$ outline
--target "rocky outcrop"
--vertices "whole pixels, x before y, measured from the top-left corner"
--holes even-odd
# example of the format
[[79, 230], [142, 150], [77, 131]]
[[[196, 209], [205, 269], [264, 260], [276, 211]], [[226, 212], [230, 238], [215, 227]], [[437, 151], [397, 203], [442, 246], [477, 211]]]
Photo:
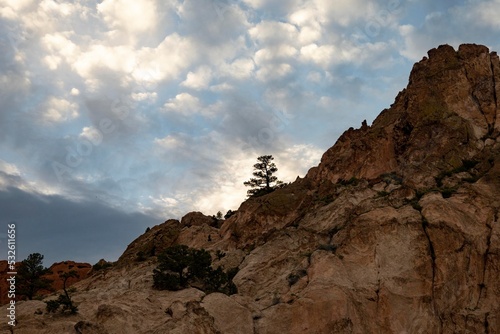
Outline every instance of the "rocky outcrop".
[[63, 288], [63, 280], [58, 275], [72, 271], [76, 271], [78, 277], [69, 277], [66, 283], [68, 287], [81, 280], [88, 277], [88, 275], [92, 268], [92, 265], [85, 263], [79, 263], [72, 261], [65, 261], [54, 263], [50, 268], [51, 274], [46, 275], [45, 277], [53, 281], [52, 286], [54, 292]]
[[182, 217], [181, 221], [181, 225], [189, 227], [192, 226], [200, 226], [204, 224], [208, 225], [209, 226], [217, 227], [219, 225], [219, 221], [217, 218], [213, 217], [207, 216], [200, 212], [191, 212]]
[[[96, 332], [109, 333], [485, 333], [500, 332], [500, 165], [499, 113], [497, 102], [500, 64], [498, 57], [482, 45], [462, 45], [457, 52], [450, 45], [434, 49], [413, 68], [407, 88], [398, 95], [394, 104], [382, 112], [372, 125], [349, 130], [325, 153], [319, 166], [311, 169], [306, 177], [264, 196], [248, 199], [219, 229], [194, 212], [189, 223], [170, 220], [151, 229], [131, 243], [119, 261], [119, 265], [75, 284], [78, 290], [74, 297], [79, 307], [79, 315], [67, 317], [33, 313], [41, 306], [39, 301], [21, 303], [16, 333], [53, 333], [58, 328], [79, 326]], [[234, 280], [239, 293], [229, 296], [216, 293], [209, 294], [194, 288], [173, 292], [152, 290], [152, 271], [159, 251], [175, 243], [206, 249], [213, 253], [214, 263], [227, 269], [239, 267]], [[139, 250], [149, 254], [143, 261], [135, 261]]]
[[483, 150], [486, 139], [497, 138], [500, 131], [500, 122], [497, 117], [498, 111], [497, 93], [500, 92], [500, 62], [496, 52], [490, 53], [486, 47], [475, 45], [461, 45], [458, 51], [447, 45], [429, 51], [429, 57], [415, 64], [411, 73], [408, 87], [399, 94], [391, 108], [383, 111], [370, 127], [364, 127], [358, 130], [350, 129], [342, 135], [336, 144], [325, 153], [319, 166], [308, 173], [308, 177], [318, 183], [326, 181], [336, 182], [341, 179], [348, 180], [353, 177], [372, 179], [384, 173], [394, 172], [403, 177], [415, 187], [432, 187], [434, 178], [440, 171], [459, 167], [464, 159], [470, 159]]
[[144, 260], [149, 257], [158, 255], [163, 250], [173, 244], [180, 234], [181, 228], [181, 224], [178, 220], [170, 219], [159, 225], [154, 226], [153, 228], [147, 229], [145, 233], [136, 239], [131, 243], [120, 257], [117, 262], [118, 265], [126, 264]]
[[[63, 280], [58, 276], [62, 273], [68, 272], [72, 270], [76, 271], [79, 277], [72, 277], [67, 280], [67, 287], [68, 287], [81, 280], [87, 278], [92, 266], [87, 263], [80, 263], [72, 261], [56, 262], [49, 268], [51, 272], [43, 277], [52, 280], [52, 290], [55, 291], [62, 289], [63, 285]], [[3, 260], [0, 263], [0, 304], [7, 304], [10, 300], [7, 292], [9, 289], [6, 279], [12, 275], [6, 274], [11, 271], [8, 268], [7, 261]], [[37, 294], [42, 296], [52, 293], [52, 291], [44, 291], [38, 291]], [[18, 267], [20, 262], [15, 265]], [[23, 296], [17, 296], [20, 298]]]

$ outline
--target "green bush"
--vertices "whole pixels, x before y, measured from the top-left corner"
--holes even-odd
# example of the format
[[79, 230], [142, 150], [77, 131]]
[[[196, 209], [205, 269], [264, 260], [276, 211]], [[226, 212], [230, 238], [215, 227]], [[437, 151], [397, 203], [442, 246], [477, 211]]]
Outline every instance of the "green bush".
[[210, 292], [220, 292], [228, 294], [235, 293], [236, 288], [232, 282], [234, 275], [233, 270], [226, 273], [219, 266], [215, 271], [211, 266], [211, 258], [210, 253], [203, 249], [197, 250], [184, 245], [177, 245], [168, 248], [158, 256], [159, 265], [153, 270], [153, 287], [159, 290], [180, 290], [188, 287], [192, 284], [202, 282], [204, 291]]

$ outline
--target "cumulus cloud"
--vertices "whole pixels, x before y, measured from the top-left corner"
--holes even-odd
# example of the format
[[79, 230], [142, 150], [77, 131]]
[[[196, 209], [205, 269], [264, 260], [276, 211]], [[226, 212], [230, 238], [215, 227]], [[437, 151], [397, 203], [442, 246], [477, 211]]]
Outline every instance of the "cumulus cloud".
[[221, 65], [220, 70], [221, 74], [237, 80], [249, 79], [254, 74], [255, 66], [255, 61], [252, 59], [247, 57], [245, 58], [239, 58], [230, 63], [225, 63]]
[[198, 98], [188, 93], [181, 93], [170, 99], [168, 101], [164, 106], [164, 110], [184, 114], [192, 114], [200, 112], [201, 106], [200, 102]]
[[112, 28], [130, 34], [144, 33], [152, 30], [156, 27], [157, 21], [157, 10], [155, 2], [151, 0], [136, 1], [124, 0], [105, 0], [100, 3], [97, 6], [98, 13], [102, 15], [105, 22]]
[[51, 96], [44, 104], [43, 108], [45, 109], [43, 115], [43, 119], [51, 123], [59, 123], [68, 121], [78, 117], [78, 105], [69, 101], [64, 99]]
[[181, 83], [181, 85], [192, 89], [199, 90], [205, 89], [209, 87], [212, 76], [212, 72], [210, 68], [206, 66], [202, 66], [193, 72], [191, 70], [187, 75], [186, 80]]

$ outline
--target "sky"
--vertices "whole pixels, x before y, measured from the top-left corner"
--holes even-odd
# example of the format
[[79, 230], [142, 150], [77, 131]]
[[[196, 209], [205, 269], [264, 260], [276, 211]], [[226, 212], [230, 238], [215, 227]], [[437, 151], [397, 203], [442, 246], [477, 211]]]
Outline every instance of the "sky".
[[318, 164], [323, 154], [348, 127], [358, 128], [365, 119], [370, 124], [382, 110], [390, 106], [398, 92], [406, 86], [412, 66], [432, 48], [445, 44], [478, 43], [500, 52], [500, 0], [437, 1], [433, 0], [129, 0], [0, 0], [0, 258], [7, 258], [7, 224], [16, 222], [17, 259], [22, 260], [35, 251], [44, 254], [46, 266], [57, 261], [72, 260], [94, 263], [102, 258], [115, 261], [130, 242], [149, 228], [171, 218], [179, 219], [189, 211], [200, 211], [208, 215], [235, 210], [247, 196], [243, 182], [250, 178], [258, 155], [274, 155], [280, 181], [291, 182]]

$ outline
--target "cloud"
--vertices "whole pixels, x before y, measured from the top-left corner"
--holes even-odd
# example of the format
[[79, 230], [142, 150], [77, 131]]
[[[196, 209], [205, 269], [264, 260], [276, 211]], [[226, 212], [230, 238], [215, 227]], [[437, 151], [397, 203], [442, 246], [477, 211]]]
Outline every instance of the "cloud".
[[0, 159], [0, 171], [10, 175], [17, 176], [21, 175], [20, 174], [20, 171], [18, 167], [14, 164], [9, 163]]
[[496, 15], [500, 10], [500, 2], [497, 0], [490, 0], [486, 1], [447, 2], [445, 6], [438, 6], [435, 4], [427, 4], [432, 11], [426, 14], [425, 18], [420, 25], [412, 24], [401, 24], [399, 27], [399, 32], [404, 42], [404, 48], [400, 51], [402, 55], [413, 61], [420, 60], [426, 53], [430, 49], [442, 44], [450, 44], [456, 48], [463, 43], [471, 43], [484, 44], [498, 50], [500, 46], [497, 40], [493, 38], [494, 34], [500, 27]]
[[159, 145], [159, 146], [168, 150], [176, 150], [181, 149], [185, 147], [185, 140], [178, 136], [173, 135], [169, 135], [165, 137], [160, 139], [155, 139], [155, 144]]
[[187, 75], [186, 80], [181, 83], [181, 85], [195, 90], [200, 90], [208, 88], [212, 77], [212, 73], [211, 69], [207, 66], [201, 66], [194, 72], [190, 71]]
[[301, 57], [306, 61], [311, 61], [323, 68], [329, 68], [333, 62], [335, 58], [335, 54], [336, 50], [333, 45], [325, 45], [319, 46], [315, 44], [310, 44], [303, 47], [300, 50]]
[[155, 28], [158, 20], [157, 13], [157, 8], [155, 2], [151, 0], [136, 1], [126, 0], [105, 0], [97, 5], [97, 12], [102, 15], [104, 20], [109, 26], [110, 28], [131, 34], [139, 34], [149, 32]]
[[68, 121], [73, 119], [79, 116], [78, 109], [78, 105], [75, 103], [71, 103], [70, 101], [52, 96], [44, 104], [44, 108], [43, 119], [48, 122], [55, 123], [59, 123]]
[[260, 44], [268, 45], [279, 44], [291, 44], [296, 42], [298, 34], [298, 32], [295, 26], [289, 23], [269, 21], [264, 21], [249, 29], [249, 34], [252, 39]]
[[220, 70], [221, 70], [221, 74], [226, 76], [232, 79], [239, 80], [249, 79], [253, 76], [255, 68], [255, 63], [253, 59], [247, 57], [243, 58], [239, 58], [230, 63], [226, 63], [222, 64]]
[[498, 19], [500, 16], [500, 0], [492, 0], [490, 1], [485, 1], [473, 4], [470, 5], [468, 9], [471, 10], [467, 15], [471, 22], [475, 22], [477, 25], [489, 27], [499, 31], [500, 27], [500, 23]]
[[186, 114], [190, 114], [199, 113], [201, 108], [200, 102], [198, 98], [188, 93], [181, 93], [170, 99], [168, 101], [164, 106], [164, 110], [166, 111], [178, 113], [186, 115]]
[[[8, 223], [15, 222], [18, 235], [23, 237], [18, 239], [19, 251], [17, 255], [19, 260], [25, 259], [30, 253], [39, 252], [45, 256], [45, 265], [49, 265], [54, 262], [70, 260], [95, 263], [101, 258], [111, 261], [117, 260], [128, 244], [143, 232], [147, 227], [159, 223], [155, 219], [139, 213], [127, 214], [94, 201], [77, 202], [68, 200], [60, 196], [36, 194], [14, 188], [0, 190], [0, 202], [2, 202], [2, 215], [0, 221], [4, 227]], [[94, 249], [89, 253], [89, 248]]]

